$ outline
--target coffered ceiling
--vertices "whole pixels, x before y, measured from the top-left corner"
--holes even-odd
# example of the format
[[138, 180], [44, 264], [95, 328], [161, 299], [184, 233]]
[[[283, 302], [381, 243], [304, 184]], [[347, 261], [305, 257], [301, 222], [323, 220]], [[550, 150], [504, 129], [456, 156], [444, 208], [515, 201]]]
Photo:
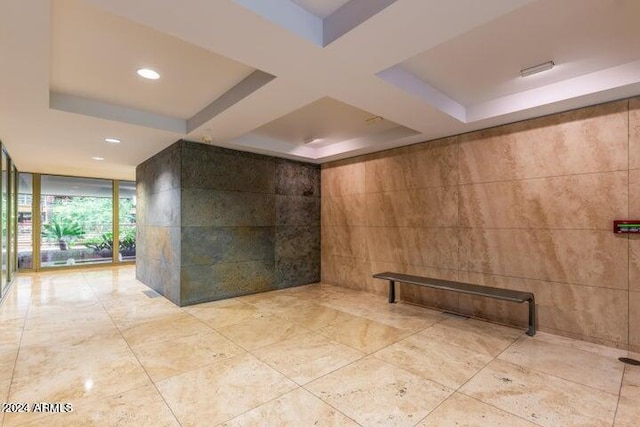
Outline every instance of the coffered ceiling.
[[[133, 179], [136, 165], [181, 138], [237, 149], [320, 163], [640, 94], [640, 2], [633, 0], [297, 0], [50, 0], [0, 0], [0, 136], [20, 170], [71, 175]], [[519, 70], [548, 61], [556, 63], [554, 69], [523, 79]], [[160, 72], [159, 80], [145, 80], [135, 73], [140, 68], [150, 68]], [[118, 145], [104, 142], [109, 136], [122, 140]]]

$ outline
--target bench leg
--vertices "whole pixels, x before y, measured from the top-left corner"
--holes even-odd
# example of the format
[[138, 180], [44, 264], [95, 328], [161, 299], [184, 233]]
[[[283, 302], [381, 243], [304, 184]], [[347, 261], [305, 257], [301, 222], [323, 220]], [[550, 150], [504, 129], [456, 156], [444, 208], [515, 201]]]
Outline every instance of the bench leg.
[[395, 303], [395, 281], [391, 280], [389, 282], [389, 303]]
[[535, 303], [535, 298], [533, 297], [528, 301], [529, 305], [529, 325], [528, 329], [527, 334], [528, 335], [533, 337], [535, 335], [536, 331], [536, 324]]

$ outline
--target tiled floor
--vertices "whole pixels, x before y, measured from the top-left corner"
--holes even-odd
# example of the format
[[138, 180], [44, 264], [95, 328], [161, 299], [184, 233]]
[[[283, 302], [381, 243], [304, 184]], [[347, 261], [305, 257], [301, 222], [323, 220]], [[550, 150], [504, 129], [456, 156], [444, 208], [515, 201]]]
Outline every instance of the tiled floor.
[[135, 280], [133, 267], [20, 276], [0, 311], [0, 401], [72, 403], [73, 413], [0, 413], [2, 425], [74, 426], [91, 425], [172, 426], [359, 426], [640, 426], [640, 367], [625, 366], [616, 359], [627, 352], [541, 333], [532, 339], [519, 330], [478, 321], [454, 319], [433, 311], [402, 304], [388, 305], [385, 298], [327, 285], [313, 285], [178, 309], [162, 297], [150, 298], [141, 292], [147, 288]]

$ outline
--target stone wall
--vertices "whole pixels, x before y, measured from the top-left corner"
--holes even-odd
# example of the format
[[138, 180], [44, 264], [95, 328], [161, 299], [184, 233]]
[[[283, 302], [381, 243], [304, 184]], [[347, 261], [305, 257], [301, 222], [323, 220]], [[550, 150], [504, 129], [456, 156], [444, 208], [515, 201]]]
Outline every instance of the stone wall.
[[[138, 267], [140, 279], [179, 305], [185, 305], [316, 282], [320, 280], [320, 168], [312, 165], [184, 141], [174, 144], [180, 168], [178, 209], [180, 213], [178, 242], [172, 241], [170, 245], [161, 239], [172, 236], [155, 235], [156, 241], [148, 239], [145, 244], [178, 249], [171, 257], [177, 256], [178, 263], [171, 263], [172, 272], [170, 279], [179, 290], [179, 296], [174, 300], [162, 285], [157, 287], [144, 281], [145, 266]], [[151, 170], [146, 163], [163, 163], [163, 152], [138, 167], [138, 183], [144, 185]], [[155, 277], [155, 283], [162, 283], [161, 279]], [[143, 259], [154, 261], [150, 256]]]
[[[640, 349], [640, 244], [640, 240], [612, 233], [612, 220], [640, 217], [640, 99], [632, 99], [591, 107], [324, 165], [322, 171], [322, 281], [384, 294], [388, 283], [370, 278], [372, 274], [388, 270], [535, 292], [540, 330], [611, 345]], [[527, 323], [527, 306], [403, 285], [400, 292], [403, 300], [523, 326]]]

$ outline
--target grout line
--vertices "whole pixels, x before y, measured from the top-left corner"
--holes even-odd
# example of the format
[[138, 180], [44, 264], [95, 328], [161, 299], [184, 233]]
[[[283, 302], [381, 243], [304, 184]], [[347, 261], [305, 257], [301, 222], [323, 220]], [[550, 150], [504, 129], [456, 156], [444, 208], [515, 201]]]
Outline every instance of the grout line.
[[618, 413], [619, 406], [620, 404], [620, 400], [622, 396], [622, 390], [624, 383], [624, 378], [626, 374], [627, 368], [626, 364], [623, 369], [623, 373], [622, 377], [618, 394], [618, 397], [614, 414], [612, 425], [612, 427], [615, 427], [615, 424]]

